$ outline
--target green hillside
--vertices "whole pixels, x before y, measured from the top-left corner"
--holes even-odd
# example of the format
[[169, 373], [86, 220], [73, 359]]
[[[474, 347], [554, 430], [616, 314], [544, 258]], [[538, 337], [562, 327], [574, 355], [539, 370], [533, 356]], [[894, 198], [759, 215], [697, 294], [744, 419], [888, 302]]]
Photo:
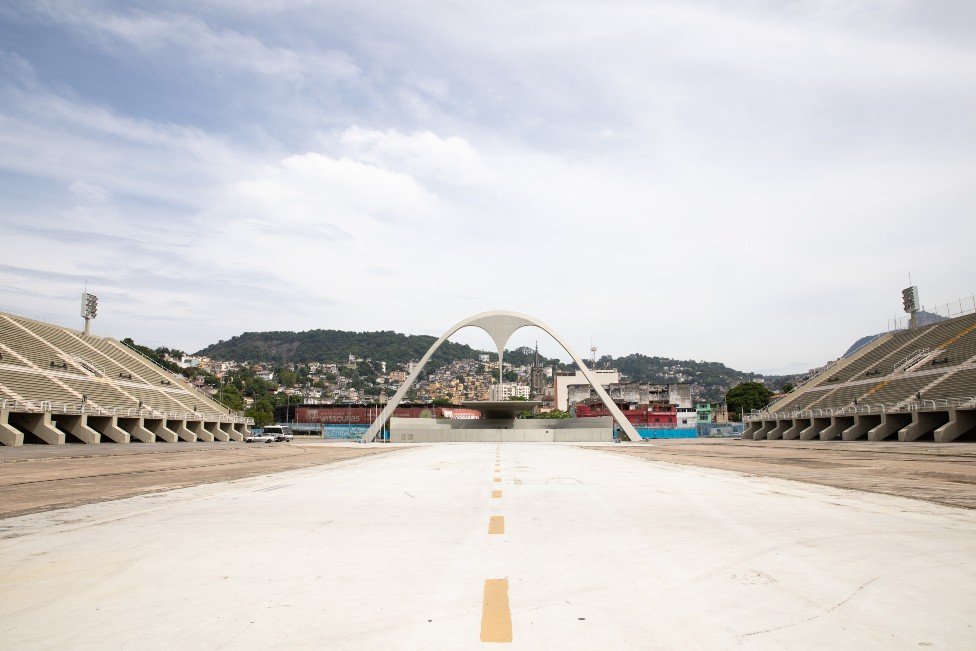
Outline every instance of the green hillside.
[[[248, 332], [206, 347], [196, 353], [220, 360], [277, 364], [319, 362], [343, 363], [351, 353], [358, 358], [387, 362], [391, 367], [420, 359], [435, 341], [433, 336], [399, 334], [393, 331], [361, 332], [319, 329], [300, 332]], [[628, 380], [657, 383], [687, 382], [698, 386], [697, 393], [705, 399], [720, 400], [729, 388], [743, 381], [761, 381], [777, 390], [782, 383], [795, 377], [764, 377], [758, 374], [739, 371], [716, 362], [702, 362], [632, 354], [616, 358], [604, 356], [597, 363], [598, 368], [618, 368]], [[467, 345], [447, 342], [435, 354], [428, 368], [433, 369], [457, 360], [477, 359], [478, 355], [487, 352], [474, 349]], [[534, 352], [529, 346], [506, 351], [505, 360], [517, 366], [532, 363]], [[541, 364], [566, 369], [573, 368], [557, 360], [539, 356]]]

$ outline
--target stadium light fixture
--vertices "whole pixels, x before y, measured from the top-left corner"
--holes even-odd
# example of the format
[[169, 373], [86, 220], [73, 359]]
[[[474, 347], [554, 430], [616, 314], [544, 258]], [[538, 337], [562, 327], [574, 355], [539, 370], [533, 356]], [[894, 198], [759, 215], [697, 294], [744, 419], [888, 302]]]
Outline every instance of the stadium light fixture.
[[903, 304], [904, 311], [910, 315], [910, 327], [915, 328], [917, 324], [917, 313], [920, 309], [920, 304], [918, 287], [914, 285], [902, 290]]
[[84, 333], [86, 336], [91, 334], [90, 324], [92, 319], [96, 318], [97, 314], [98, 297], [85, 291], [82, 295], [81, 304], [81, 317], [85, 320]]

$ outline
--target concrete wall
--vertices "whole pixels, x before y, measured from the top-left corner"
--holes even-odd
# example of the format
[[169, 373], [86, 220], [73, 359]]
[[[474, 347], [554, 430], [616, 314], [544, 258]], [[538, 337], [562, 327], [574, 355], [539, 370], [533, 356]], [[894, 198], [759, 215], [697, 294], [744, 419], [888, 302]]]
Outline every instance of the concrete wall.
[[578, 419], [492, 419], [468, 420], [401, 418], [392, 418], [390, 422], [390, 441], [395, 443], [410, 442], [613, 442], [612, 417]]
[[[577, 371], [571, 375], [565, 375], [557, 374], [554, 378], [555, 407], [563, 411], [567, 411], [569, 402], [568, 391], [570, 386], [586, 385], [586, 397], [589, 397], [589, 384], [584, 375], [581, 371]], [[615, 370], [599, 369], [593, 369], [591, 372], [595, 375], [600, 385], [604, 387], [614, 383], [619, 383], [620, 379], [619, 371]]]

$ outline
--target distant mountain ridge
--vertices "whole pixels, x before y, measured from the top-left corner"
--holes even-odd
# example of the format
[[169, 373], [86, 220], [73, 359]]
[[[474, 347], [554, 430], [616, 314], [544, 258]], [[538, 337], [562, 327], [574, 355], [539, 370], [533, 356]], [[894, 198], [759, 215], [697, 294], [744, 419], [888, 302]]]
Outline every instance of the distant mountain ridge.
[[[924, 311], [919, 311], [917, 319], [919, 326], [925, 326], [949, 319], [940, 315]], [[855, 352], [869, 343], [884, 333], [878, 333], [878, 334], [866, 336], [859, 339], [841, 356], [845, 357]]]
[[[319, 362], [343, 363], [351, 354], [359, 358], [385, 361], [392, 366], [420, 359], [436, 340], [434, 336], [401, 334], [392, 331], [360, 332], [318, 329], [301, 332], [284, 331], [264, 332], [247, 332], [201, 349], [196, 354], [223, 361], [258, 362], [275, 364]], [[782, 382], [795, 380], [796, 376], [766, 376], [734, 370], [720, 363], [689, 360], [680, 360], [636, 354], [619, 357], [603, 356], [597, 363], [598, 368], [614, 367], [630, 380], [654, 383], [670, 383], [685, 382], [700, 385], [700, 397], [710, 400], [721, 400], [729, 388], [742, 381], [764, 381], [777, 390]], [[434, 354], [428, 367], [435, 368], [460, 360], [476, 359], [487, 352], [495, 359], [495, 351], [481, 351], [464, 344], [445, 342]], [[518, 366], [532, 363], [534, 352], [529, 346], [505, 351], [505, 361]], [[573, 367], [558, 360], [539, 356], [541, 364], [566, 369]]]

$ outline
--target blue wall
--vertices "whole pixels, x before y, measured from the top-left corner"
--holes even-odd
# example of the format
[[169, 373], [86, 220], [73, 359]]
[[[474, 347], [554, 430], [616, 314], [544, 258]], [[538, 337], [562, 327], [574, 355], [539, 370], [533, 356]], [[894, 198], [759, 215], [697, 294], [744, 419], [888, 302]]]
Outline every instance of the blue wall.
[[661, 439], [684, 438], [697, 438], [697, 429], [693, 428], [636, 428], [640, 436], [644, 439]]
[[367, 431], [369, 426], [362, 424], [325, 424], [322, 428], [322, 437], [328, 439], [357, 439], [362, 437]]

